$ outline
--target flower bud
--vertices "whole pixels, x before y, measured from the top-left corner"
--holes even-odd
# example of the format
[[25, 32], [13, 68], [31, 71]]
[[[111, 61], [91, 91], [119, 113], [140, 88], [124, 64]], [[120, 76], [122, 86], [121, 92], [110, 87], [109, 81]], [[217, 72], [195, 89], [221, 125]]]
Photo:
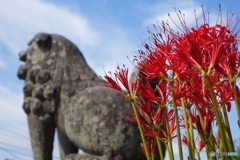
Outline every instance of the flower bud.
[[207, 119], [206, 115], [204, 118], [204, 129], [205, 133], [209, 134], [211, 130], [211, 120], [209, 119]]
[[204, 133], [203, 130], [200, 120], [199, 115], [197, 115], [197, 119], [196, 123], [197, 129], [200, 135], [202, 135]]

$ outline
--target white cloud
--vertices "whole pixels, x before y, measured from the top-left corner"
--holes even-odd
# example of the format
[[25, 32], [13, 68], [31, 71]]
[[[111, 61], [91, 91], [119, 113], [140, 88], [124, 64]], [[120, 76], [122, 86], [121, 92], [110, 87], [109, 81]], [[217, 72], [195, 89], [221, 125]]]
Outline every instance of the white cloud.
[[[115, 70], [117, 62], [127, 64], [132, 67], [129, 61], [126, 57], [134, 53], [137, 49], [133, 42], [129, 41], [129, 34], [118, 26], [117, 25], [106, 20], [97, 24], [83, 16], [72, 12], [66, 8], [38, 0], [25, 0], [24, 3], [20, 0], [14, 0], [8, 1], [0, 0], [1, 5], [0, 16], [0, 42], [5, 44], [10, 51], [16, 54], [26, 48], [27, 43], [36, 33], [41, 32], [56, 33], [64, 36], [75, 43], [83, 53], [90, 66], [100, 75], [104, 74], [102, 67], [103, 67], [107, 70]], [[112, 67], [108, 67], [112, 61], [114, 65], [111, 64]]]
[[4, 62], [0, 61], [0, 68], [2, 68], [6, 67], [6, 64]]
[[31, 38], [38, 32], [44, 32], [57, 33], [67, 37], [80, 44], [84, 46], [93, 46], [97, 43], [97, 33], [93, 30], [91, 28], [88, 21], [85, 17], [73, 13], [67, 9], [62, 7], [57, 6], [50, 3], [45, 2], [38, 0], [25, 0], [24, 2], [19, 0], [12, 0], [10, 1], [0, 0], [1, 5], [0, 16], [1, 25], [0, 26], [0, 40], [4, 43], [10, 48], [13, 53], [18, 53], [20, 49], [26, 46], [26, 42]]
[[132, 70], [133, 66], [127, 57], [128, 55], [132, 60], [132, 56], [137, 49], [136, 45], [134, 45], [134, 43], [129, 41], [128, 38], [127, 33], [114, 26], [109, 26], [111, 27], [107, 28], [109, 32], [106, 30], [101, 31], [102, 36], [102, 41], [104, 46], [98, 48], [95, 53], [98, 58], [96, 59], [92, 57], [88, 58], [89, 65], [93, 67], [94, 71], [99, 75], [101, 76], [105, 75], [104, 70], [107, 72], [110, 71], [114, 72], [116, 70], [118, 63], [121, 67], [123, 64], [125, 65]]

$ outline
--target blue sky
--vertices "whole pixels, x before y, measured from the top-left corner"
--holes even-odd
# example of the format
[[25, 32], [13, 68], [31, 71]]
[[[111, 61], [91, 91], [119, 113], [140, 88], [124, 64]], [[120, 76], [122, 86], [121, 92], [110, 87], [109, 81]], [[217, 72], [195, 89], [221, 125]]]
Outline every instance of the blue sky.
[[[114, 71], [118, 63], [124, 64], [132, 70], [133, 66], [126, 57], [127, 55], [131, 58], [141, 46], [141, 39], [148, 38], [147, 27], [151, 28], [153, 23], [157, 20], [168, 20], [167, 13], [170, 13], [174, 18], [174, 6], [186, 14], [186, 19], [189, 27], [194, 26], [195, 22], [193, 11], [197, 9], [197, 14], [201, 13], [201, 4], [203, 4], [206, 10], [210, 12], [211, 22], [215, 23], [218, 10], [218, 4], [221, 3], [223, 14], [230, 10], [240, 17], [240, 10], [239, 12], [240, 1], [232, 0], [216, 0], [212, 1], [206, 0], [153, 0], [149, 1], [143, 0], [89, 0], [85, 1], [73, 0], [0, 0], [0, 160], [7, 158], [17, 160], [32, 160], [26, 117], [21, 107], [23, 99], [22, 88], [24, 82], [17, 79], [16, 74], [18, 67], [22, 64], [18, 59], [18, 53], [23, 50], [27, 49], [27, 43], [37, 32], [43, 32], [60, 34], [64, 36], [75, 43], [83, 53], [88, 63], [98, 75], [104, 75], [103, 67], [107, 71]], [[236, 124], [236, 113], [234, 110], [231, 114], [233, 133], [233, 138], [239, 138], [239, 130]], [[54, 154], [54, 158], [59, 159], [57, 143], [55, 143]]]

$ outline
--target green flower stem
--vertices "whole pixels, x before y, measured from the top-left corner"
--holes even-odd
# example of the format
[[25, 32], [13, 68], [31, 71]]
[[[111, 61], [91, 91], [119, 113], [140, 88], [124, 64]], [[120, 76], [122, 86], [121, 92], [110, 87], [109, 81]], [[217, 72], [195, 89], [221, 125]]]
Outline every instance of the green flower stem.
[[172, 160], [174, 160], [173, 148], [172, 143], [171, 135], [168, 121], [167, 112], [167, 108], [165, 107], [163, 108], [164, 112], [164, 115], [165, 123], [167, 134], [167, 146], [169, 155], [169, 159]]
[[212, 131], [211, 131], [209, 136], [208, 139], [203, 143], [205, 143], [206, 153], [209, 160], [217, 160], [217, 157], [216, 156], [212, 157], [210, 156], [210, 152], [216, 152], [215, 145], [215, 139], [212, 133]]
[[175, 115], [175, 121], [177, 130], [178, 142], [179, 156], [180, 160], [183, 160], [182, 144], [181, 141], [181, 135], [179, 123], [179, 118], [177, 108], [176, 99], [174, 89], [174, 85], [172, 81], [170, 82], [172, 93], [172, 98], [174, 107], [173, 107]]
[[210, 159], [211, 155], [210, 157], [210, 153], [211, 151], [209, 149], [208, 145], [205, 143], [206, 153], [207, 159]]
[[164, 160], [164, 156], [161, 143], [159, 137], [156, 137], [156, 138], [158, 149], [160, 155], [160, 159], [163, 160]]
[[[195, 147], [194, 140], [194, 134], [193, 127], [192, 123], [193, 125], [192, 116], [189, 116], [189, 118], [190, 124], [189, 122], [190, 126], [190, 135], [191, 139], [190, 141], [192, 144], [193, 150], [193, 152]], [[188, 109], [189, 115], [191, 113], [190, 109]]]
[[[213, 151], [215, 151], [214, 147], [212, 145], [210, 140], [209, 142], [209, 138], [207, 139], [205, 134], [203, 133], [204, 134], [199, 134], [200, 137], [204, 142], [206, 150], [206, 154], [209, 160], [215, 160], [216, 158], [210, 156], [210, 152]], [[211, 136], [210, 134], [209, 136]]]
[[174, 156], [172, 151], [171, 144], [170, 146], [167, 142], [166, 144], [166, 147], [169, 154], [168, 153], [169, 157], [169, 160], [174, 160]]
[[213, 150], [215, 152], [216, 151], [215, 142], [216, 142], [215, 139], [214, 134], [213, 136], [212, 130], [209, 136], [209, 144], [212, 152]]
[[[207, 140], [206, 136], [208, 136], [203, 133], [201, 134], [199, 133], [200, 138], [204, 141], [206, 150], [206, 153], [209, 160], [211, 157], [209, 157], [211, 151], [215, 151], [214, 147], [213, 146], [215, 145], [212, 145], [211, 141], [208, 140], [209, 138]], [[196, 104], [197, 111], [199, 116], [201, 125], [203, 126], [204, 122], [203, 121], [203, 117], [199, 109], [199, 106]], [[213, 134], [211, 133], [209, 136], [210, 136]]]
[[234, 145], [233, 141], [230, 127], [228, 118], [227, 113], [225, 106], [222, 107], [223, 111], [223, 114], [226, 126], [225, 125], [226, 129], [226, 132], [227, 130], [226, 134], [229, 144], [230, 148], [230, 152], [235, 152]]
[[131, 102], [132, 106], [134, 113], [134, 114], [136, 118], [140, 133], [141, 137], [144, 147], [146, 155], [147, 160], [151, 160], [151, 156], [149, 150], [149, 148], [147, 144], [146, 139], [144, 135], [142, 126], [140, 122], [140, 118], [139, 118], [137, 109], [135, 104], [132, 100]]
[[[228, 134], [228, 132], [226, 132], [225, 131], [227, 140], [229, 143], [230, 152], [235, 152], [235, 150], [231, 143], [231, 140]], [[232, 157], [229, 158], [235, 160], [236, 160], [238, 159], [234, 156]]]
[[236, 89], [237, 85], [236, 87], [236, 81], [231, 81], [231, 83], [234, 93], [234, 98], [236, 106], [237, 113], [238, 117], [238, 123], [240, 129], [240, 105], [238, 99], [237, 87]]
[[[222, 106], [224, 119], [226, 124], [227, 130], [228, 131], [231, 138], [232, 140], [232, 135], [229, 123], [229, 121], [226, 108], [224, 105]], [[233, 143], [232, 142], [232, 144], [233, 144]]]
[[222, 152], [229, 152], [229, 150], [227, 140], [225, 135], [225, 131], [223, 126], [223, 122], [220, 115], [216, 99], [215, 94], [214, 94], [211, 82], [209, 76], [204, 76], [205, 79], [208, 87], [210, 91], [211, 97], [213, 103], [214, 111], [215, 112], [218, 126], [218, 131], [220, 132], [221, 138], [222, 144], [223, 142], [222, 147], [225, 149], [220, 151]]
[[194, 157], [194, 151], [192, 139], [189, 132], [189, 125], [186, 110], [187, 112], [186, 107], [184, 101], [183, 97], [182, 99], [181, 97], [182, 110], [184, 117], [185, 128], [187, 137], [188, 147], [188, 148], [190, 159], [194, 159], [195, 155]]
[[211, 148], [208, 147], [210, 146], [205, 144], [206, 150], [207, 159], [210, 160], [217, 160], [216, 156], [211, 157], [213, 156], [210, 156], [210, 154], [211, 150], [212, 152]]
[[197, 154], [198, 160], [201, 160], [200, 154], [198, 152]]

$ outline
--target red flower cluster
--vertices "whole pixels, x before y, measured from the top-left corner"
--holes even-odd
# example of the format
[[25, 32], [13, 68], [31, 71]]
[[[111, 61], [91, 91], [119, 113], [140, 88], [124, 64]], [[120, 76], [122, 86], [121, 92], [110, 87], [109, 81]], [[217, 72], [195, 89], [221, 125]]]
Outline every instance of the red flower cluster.
[[[238, 36], [239, 31], [234, 31], [239, 22], [238, 19], [234, 25], [233, 16], [228, 17], [226, 25], [218, 24], [211, 27], [205, 18], [205, 23], [195, 28], [188, 28], [179, 11], [179, 18], [182, 25], [179, 33], [174, 31], [165, 21], [155, 27], [158, 33], [149, 32], [151, 36], [144, 44], [145, 50], [140, 50], [135, 57], [134, 62], [141, 75], [131, 84], [128, 83], [128, 69], [120, 69], [114, 74], [116, 78], [106, 75], [104, 76], [108, 83], [107, 87], [111, 87], [124, 93], [123, 95], [136, 104], [138, 108], [138, 114], [145, 136], [158, 138], [167, 143], [169, 137], [172, 139], [176, 137], [176, 124], [180, 124], [181, 128], [191, 128], [197, 131], [199, 136], [196, 143], [196, 149], [200, 150], [204, 147], [206, 142], [213, 138], [212, 130], [213, 124], [218, 125], [219, 122], [216, 123], [216, 114], [227, 121], [224, 111], [230, 112], [231, 108], [231, 101], [235, 101], [238, 104], [240, 94], [236, 83], [240, 74], [240, 56], [238, 48], [239, 41]], [[179, 119], [176, 119], [176, 112], [173, 112], [174, 108], [180, 113]], [[187, 113], [185, 118], [179, 110], [183, 109]], [[188, 146], [188, 142], [185, 136], [182, 141]], [[127, 91], [125, 91], [119, 86], [120, 81]], [[155, 142], [151, 142], [151, 147], [155, 146]], [[136, 114], [132, 116], [136, 119]], [[238, 112], [240, 110], [237, 105]]]

